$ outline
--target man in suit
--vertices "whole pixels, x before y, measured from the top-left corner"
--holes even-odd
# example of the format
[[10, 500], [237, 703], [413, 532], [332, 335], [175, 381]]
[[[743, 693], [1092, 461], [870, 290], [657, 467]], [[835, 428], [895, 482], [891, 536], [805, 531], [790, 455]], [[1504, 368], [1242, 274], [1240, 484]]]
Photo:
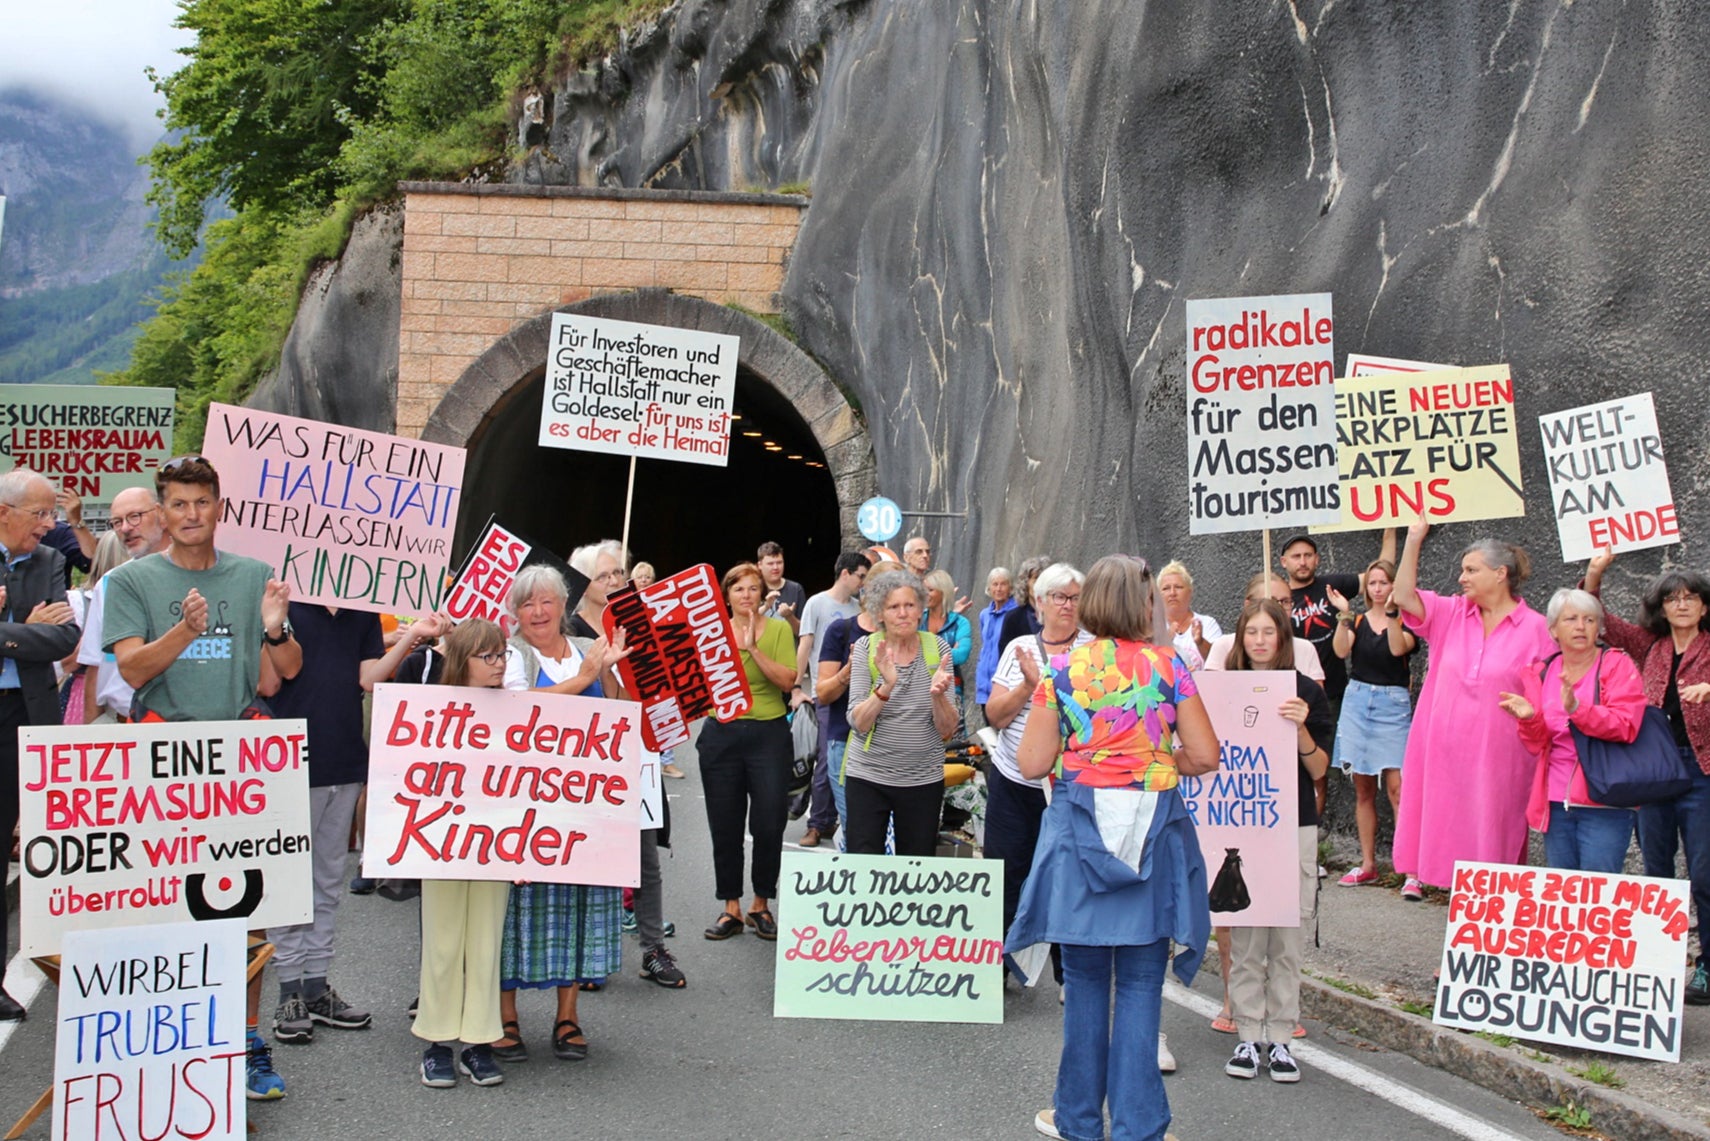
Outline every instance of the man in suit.
[[[18, 727], [29, 724], [59, 724], [61, 719], [53, 665], [74, 650], [81, 635], [64, 594], [65, 569], [62, 554], [40, 542], [55, 523], [55, 491], [45, 478], [29, 469], [17, 468], [0, 476], [0, 558], [4, 561], [3, 584], [0, 588], [0, 883], [4, 883], [9, 866], [13, 832], [19, 819], [19, 768]], [[22, 1020], [25, 1008], [0, 989], [0, 1021]], [[4, 957], [9, 920], [0, 907], [0, 957]]]

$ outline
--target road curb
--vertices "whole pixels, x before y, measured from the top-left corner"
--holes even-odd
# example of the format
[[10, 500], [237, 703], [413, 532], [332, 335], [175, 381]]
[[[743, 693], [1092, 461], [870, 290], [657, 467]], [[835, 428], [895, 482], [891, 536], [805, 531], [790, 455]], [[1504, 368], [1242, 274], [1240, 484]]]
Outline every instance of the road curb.
[[1710, 1138], [1710, 1128], [1683, 1115], [1657, 1107], [1637, 1097], [1573, 1077], [1560, 1066], [1538, 1063], [1470, 1034], [1435, 1025], [1430, 1020], [1330, 986], [1308, 977], [1302, 979], [1302, 1013], [1472, 1082], [1498, 1094], [1535, 1107], [1550, 1107], [1572, 1102], [1590, 1112], [1592, 1129], [1623, 1141], [1697, 1141]]

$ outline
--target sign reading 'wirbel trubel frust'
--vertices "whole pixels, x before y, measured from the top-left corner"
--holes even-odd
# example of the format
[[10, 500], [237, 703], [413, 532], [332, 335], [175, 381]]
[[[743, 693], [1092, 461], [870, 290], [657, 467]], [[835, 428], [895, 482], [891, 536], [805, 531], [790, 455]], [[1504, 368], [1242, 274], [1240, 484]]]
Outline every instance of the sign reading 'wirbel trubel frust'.
[[1331, 295], [1325, 294], [1191, 300], [1187, 302], [1187, 395], [1190, 533], [1209, 534], [1334, 522], [1340, 517], [1335, 409]]
[[538, 441], [540, 446], [725, 466], [728, 462], [735, 379], [741, 342], [734, 336], [559, 313], [553, 316]]

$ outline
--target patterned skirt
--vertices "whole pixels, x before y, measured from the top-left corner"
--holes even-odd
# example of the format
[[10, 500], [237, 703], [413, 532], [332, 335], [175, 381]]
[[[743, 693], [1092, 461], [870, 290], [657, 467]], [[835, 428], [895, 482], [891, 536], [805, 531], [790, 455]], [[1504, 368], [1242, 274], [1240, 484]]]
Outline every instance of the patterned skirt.
[[583, 981], [601, 981], [621, 968], [622, 888], [538, 883], [512, 887], [506, 914], [501, 963], [501, 990], [570, 986]]

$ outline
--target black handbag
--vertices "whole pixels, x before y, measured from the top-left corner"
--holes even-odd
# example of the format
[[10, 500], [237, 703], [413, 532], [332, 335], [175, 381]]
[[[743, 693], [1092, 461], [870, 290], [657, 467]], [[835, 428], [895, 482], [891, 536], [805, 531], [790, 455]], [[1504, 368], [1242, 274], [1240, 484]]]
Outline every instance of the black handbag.
[[[1692, 788], [1695, 773], [1687, 769], [1665, 713], [1659, 708], [1647, 704], [1637, 738], [1631, 744], [1588, 736], [1576, 726], [1569, 725], [1589, 795], [1597, 804], [1620, 808], [1632, 808], [1674, 799]], [[1600, 704], [1600, 652], [1594, 676], [1593, 704]]]
[[1251, 905], [1251, 898], [1242, 874], [1242, 861], [1238, 848], [1227, 848], [1225, 858], [1209, 892], [1209, 909], [1213, 912], [1237, 912], [1245, 910]]

